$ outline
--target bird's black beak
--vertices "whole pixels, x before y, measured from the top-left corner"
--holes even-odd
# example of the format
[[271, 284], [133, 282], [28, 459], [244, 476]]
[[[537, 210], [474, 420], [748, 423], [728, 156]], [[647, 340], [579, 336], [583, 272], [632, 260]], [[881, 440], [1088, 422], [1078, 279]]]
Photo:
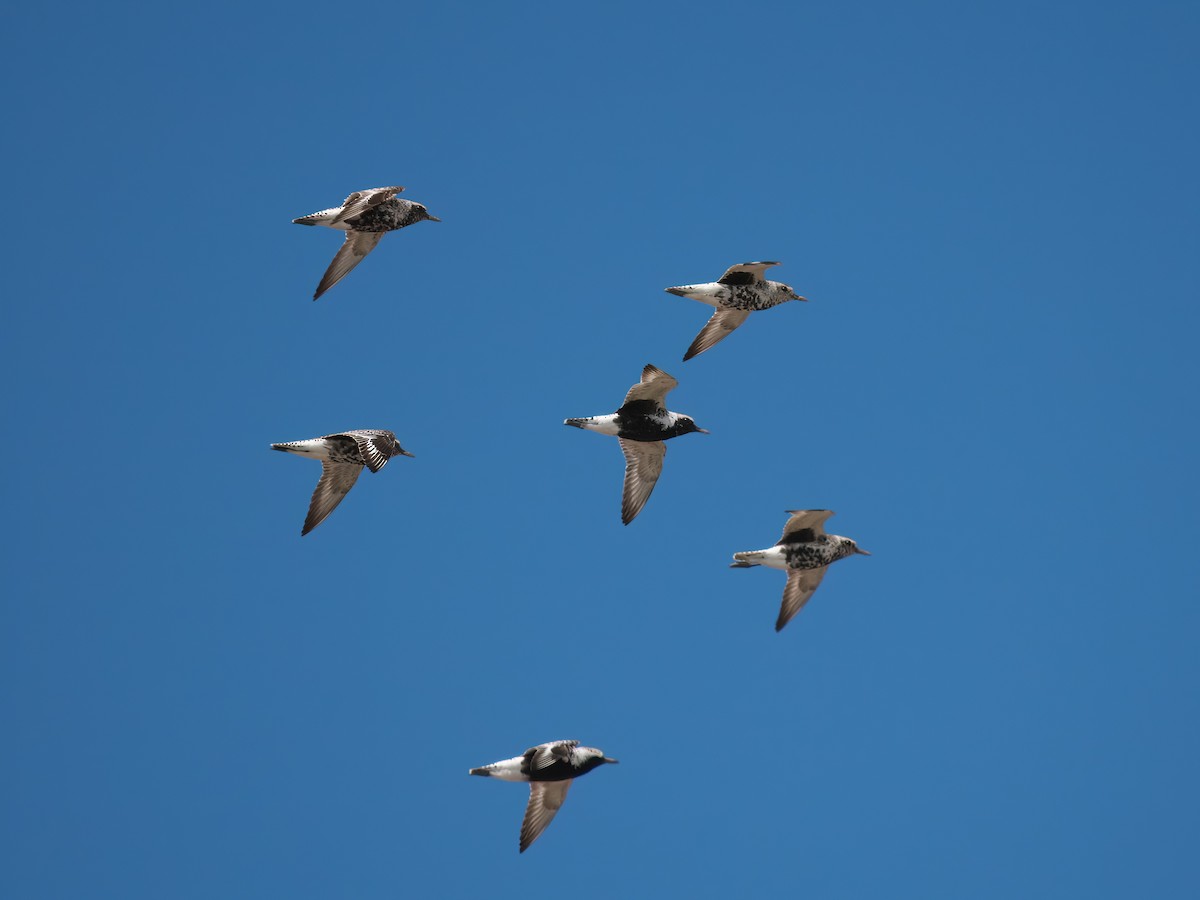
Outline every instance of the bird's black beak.
[[697, 428], [696, 431], [699, 433], [708, 434], [712, 434], [709, 430], [701, 428]]
[[427, 219], [431, 221], [440, 222], [442, 221], [439, 217], [431, 215], [427, 215]]
[[400, 454], [411, 458], [415, 458], [415, 454], [401, 448], [399, 450]]
[[603, 762], [610, 764], [618, 764], [619, 760], [607, 757], [603, 757]]

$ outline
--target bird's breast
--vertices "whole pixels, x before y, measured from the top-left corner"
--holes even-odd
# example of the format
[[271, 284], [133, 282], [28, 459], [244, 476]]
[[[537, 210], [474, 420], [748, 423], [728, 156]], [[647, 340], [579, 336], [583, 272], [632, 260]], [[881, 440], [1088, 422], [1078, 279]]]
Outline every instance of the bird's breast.
[[629, 416], [618, 414], [616, 423], [619, 429], [618, 433], [620, 437], [630, 440], [645, 442], [661, 441], [668, 437], [674, 436], [671, 431], [675, 418], [672, 414], [659, 411], [659, 413]]
[[821, 567], [829, 564], [837, 558], [835, 548], [823, 540], [814, 542], [788, 545], [784, 548], [788, 567], [794, 569], [808, 569]]

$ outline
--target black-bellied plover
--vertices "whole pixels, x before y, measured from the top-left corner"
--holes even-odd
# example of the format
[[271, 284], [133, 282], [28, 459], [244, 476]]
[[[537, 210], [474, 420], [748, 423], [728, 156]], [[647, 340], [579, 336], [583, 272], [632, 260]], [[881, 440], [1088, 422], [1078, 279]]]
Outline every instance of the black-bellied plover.
[[541, 744], [530, 748], [519, 756], [469, 770], [469, 774], [530, 784], [530, 794], [520, 833], [520, 852], [524, 852], [541, 834], [561, 808], [573, 779], [577, 778], [606, 763], [615, 764], [618, 760], [606, 757], [600, 749], [580, 746], [577, 740], [561, 740]]
[[442, 221], [430, 214], [424, 205], [394, 197], [405, 189], [399, 185], [356, 191], [348, 196], [342, 206], [324, 210], [292, 220], [296, 224], [315, 226], [319, 225], [346, 231], [346, 238], [316, 289], [313, 299], [317, 299], [358, 265], [377, 245], [385, 233], [400, 229], [423, 220]]
[[308, 513], [301, 534], [306, 535], [324, 520], [338, 505], [354, 485], [365, 465], [374, 473], [383, 468], [391, 457], [401, 455], [411, 457], [415, 455], [403, 449], [390, 430], [367, 430], [341, 432], [307, 440], [270, 444], [273, 449], [320, 460], [324, 471], [312, 496]]
[[644, 366], [640, 382], [630, 389], [622, 406], [614, 414], [580, 418], [567, 418], [564, 424], [617, 437], [626, 461], [626, 467], [622, 497], [622, 522], [627, 525], [637, 516], [650, 496], [661, 473], [666, 449], [663, 441], [684, 434], [695, 432], [709, 434], [707, 430], [697, 427], [693, 419], [688, 416], [668, 411], [665, 407], [665, 395], [679, 384], [673, 377], [652, 365]]
[[688, 349], [683, 359], [686, 361], [710, 348], [730, 334], [743, 323], [752, 311], [764, 310], [791, 300], [806, 300], [785, 284], [764, 280], [765, 269], [781, 264], [772, 260], [732, 265], [717, 282], [664, 288], [667, 292], [696, 300], [716, 308], [715, 312]]
[[787, 571], [788, 576], [775, 629], [777, 633], [795, 616], [815, 592], [831, 563], [855, 554], [872, 555], [858, 547], [855, 541], [849, 538], [824, 533], [824, 522], [834, 514], [831, 510], [792, 510], [779, 543], [765, 550], [733, 553], [732, 568], [745, 568], [762, 565]]

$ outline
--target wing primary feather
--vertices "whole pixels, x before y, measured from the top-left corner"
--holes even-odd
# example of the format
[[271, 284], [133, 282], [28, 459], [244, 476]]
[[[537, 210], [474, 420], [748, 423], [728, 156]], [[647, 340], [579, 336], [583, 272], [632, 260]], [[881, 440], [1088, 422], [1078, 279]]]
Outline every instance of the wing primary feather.
[[316, 300], [348, 274], [377, 246], [385, 232], [360, 232], [352, 230], [346, 232], [345, 240], [326, 271], [314, 294], [313, 300]]
[[531, 782], [530, 787], [530, 795], [520, 833], [520, 852], [522, 853], [541, 835], [560, 809], [564, 801], [571, 784], [570, 779], [556, 782]]
[[362, 470], [363, 466], [347, 463], [338, 463], [322, 460], [323, 472], [310, 501], [310, 506], [301, 535], [306, 535], [323, 522], [342, 501], [354, 485]]
[[626, 526], [639, 514], [652, 493], [661, 473], [667, 446], [662, 442], [638, 442], [622, 438], [618, 438], [621, 449], [627, 460], [622, 493], [622, 521]]
[[683, 360], [687, 361], [712, 347], [730, 334], [748, 318], [750, 311], [733, 309], [718, 309], [712, 316], [694, 340], [684, 355]]

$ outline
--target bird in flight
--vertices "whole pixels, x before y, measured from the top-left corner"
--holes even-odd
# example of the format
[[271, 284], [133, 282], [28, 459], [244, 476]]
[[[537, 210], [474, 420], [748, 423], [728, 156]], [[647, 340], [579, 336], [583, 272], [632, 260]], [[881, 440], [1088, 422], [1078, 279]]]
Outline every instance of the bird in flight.
[[777, 633], [794, 617], [813, 595], [831, 563], [855, 554], [872, 555], [867, 551], [863, 550], [850, 538], [827, 534], [824, 529], [824, 522], [835, 514], [829, 510], [792, 510], [779, 543], [765, 550], [734, 553], [731, 568], [746, 568], [761, 565], [784, 570], [788, 573], [781, 606], [775, 629]]
[[438, 217], [431, 215], [423, 204], [395, 198], [404, 189], [401, 185], [368, 189], [351, 193], [341, 206], [324, 210], [295, 219], [292, 223], [313, 226], [318, 225], [345, 231], [345, 240], [321, 280], [314, 294], [314, 301], [354, 269], [378, 244], [386, 232], [398, 230], [422, 220], [441, 221]]
[[270, 444], [273, 449], [320, 460], [323, 468], [322, 475], [312, 496], [308, 513], [301, 534], [306, 535], [321, 523], [340, 503], [354, 485], [364, 466], [375, 472], [383, 468], [389, 459], [398, 455], [413, 457], [413, 454], [403, 449], [392, 431], [367, 429], [343, 432], [306, 440]]
[[696, 300], [717, 308], [711, 318], [694, 340], [682, 360], [686, 361], [707, 350], [729, 335], [745, 321], [752, 311], [764, 310], [791, 300], [806, 301], [787, 284], [764, 280], [765, 270], [781, 263], [773, 261], [744, 262], [730, 267], [717, 282], [669, 287], [663, 289], [669, 293]]
[[664, 440], [694, 432], [709, 434], [707, 430], [698, 427], [691, 417], [665, 409], [665, 395], [679, 384], [676, 379], [649, 363], [644, 368], [639, 382], [631, 387], [622, 406], [613, 414], [564, 420], [564, 424], [617, 437], [626, 461], [622, 498], [622, 522], [627, 525], [639, 514], [650, 496], [661, 473], [666, 450]]
[[617, 764], [618, 760], [607, 757], [598, 748], [582, 747], [577, 740], [561, 740], [544, 743], [530, 748], [519, 756], [469, 770], [469, 774], [530, 784], [530, 795], [521, 828], [519, 849], [522, 854], [542, 833], [553, 819], [562, 805], [573, 780], [604, 764]]

